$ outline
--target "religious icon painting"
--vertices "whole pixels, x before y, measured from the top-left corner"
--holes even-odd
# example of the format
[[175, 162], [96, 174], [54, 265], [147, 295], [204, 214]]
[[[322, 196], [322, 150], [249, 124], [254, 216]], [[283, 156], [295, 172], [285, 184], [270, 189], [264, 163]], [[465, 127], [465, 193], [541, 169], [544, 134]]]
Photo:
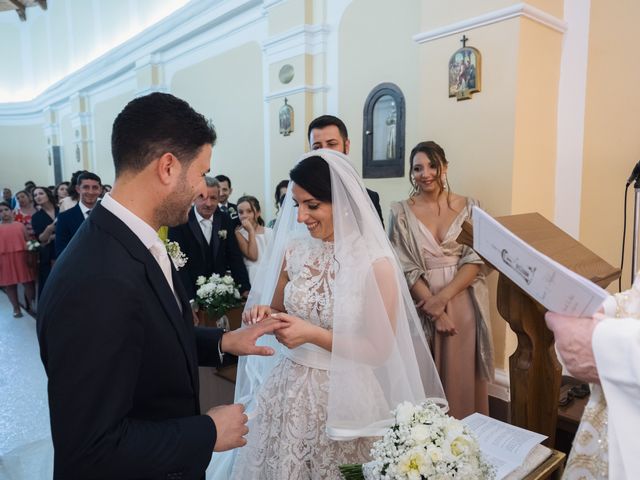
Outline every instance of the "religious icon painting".
[[472, 98], [472, 94], [480, 91], [481, 71], [481, 54], [476, 48], [466, 46], [466, 37], [463, 37], [463, 47], [454, 52], [449, 61], [449, 97], [455, 97], [458, 101]]

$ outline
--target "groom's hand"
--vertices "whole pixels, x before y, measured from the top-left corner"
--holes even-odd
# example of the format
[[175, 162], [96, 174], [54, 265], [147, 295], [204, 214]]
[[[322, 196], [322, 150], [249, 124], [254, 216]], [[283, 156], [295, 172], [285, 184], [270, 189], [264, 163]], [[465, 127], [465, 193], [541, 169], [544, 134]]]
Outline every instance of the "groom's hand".
[[272, 318], [268, 318], [256, 324], [239, 329], [224, 333], [220, 346], [222, 351], [226, 353], [230, 353], [237, 356], [244, 355], [254, 355], [269, 356], [275, 353], [272, 348], [264, 346], [256, 346], [256, 340], [265, 334], [272, 333], [280, 328], [286, 326], [286, 322]]
[[206, 414], [211, 417], [215, 424], [217, 433], [216, 441], [214, 448], [214, 452], [221, 452], [244, 446], [247, 442], [244, 437], [249, 431], [246, 424], [248, 420], [247, 416], [244, 412], [244, 405], [240, 404], [235, 404], [231, 405], [225, 405], [212, 408]]

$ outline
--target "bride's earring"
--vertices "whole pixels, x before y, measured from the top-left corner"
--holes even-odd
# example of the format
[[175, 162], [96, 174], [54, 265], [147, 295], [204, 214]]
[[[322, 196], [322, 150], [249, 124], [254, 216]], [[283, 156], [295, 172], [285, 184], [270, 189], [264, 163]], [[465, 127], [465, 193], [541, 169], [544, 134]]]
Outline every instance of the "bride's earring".
[[412, 184], [412, 189], [410, 195], [410, 196], [414, 196], [419, 194], [420, 193], [420, 189], [413, 175], [411, 175], [410, 180], [411, 186]]

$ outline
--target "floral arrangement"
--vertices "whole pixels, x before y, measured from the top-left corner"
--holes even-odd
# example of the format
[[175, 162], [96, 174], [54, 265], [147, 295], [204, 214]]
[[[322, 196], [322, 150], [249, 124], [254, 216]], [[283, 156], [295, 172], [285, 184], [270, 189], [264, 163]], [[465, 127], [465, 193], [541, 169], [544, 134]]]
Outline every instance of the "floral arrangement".
[[228, 238], [227, 237], [227, 230], [223, 229], [222, 229], [218, 231], [218, 234], [219, 238], [224, 239]]
[[181, 250], [180, 246], [177, 242], [173, 241], [169, 241], [168, 239], [164, 239], [164, 243], [168, 254], [172, 261], [176, 270], [179, 270], [187, 264], [188, 258]]
[[37, 240], [30, 240], [26, 241], [26, 249], [31, 252], [37, 251], [38, 249], [41, 245]]
[[373, 446], [371, 453], [373, 461], [363, 465], [344, 465], [339, 468], [346, 480], [425, 480], [448, 479], [482, 480], [495, 478], [495, 470], [483, 458], [477, 442], [463, 423], [447, 415], [434, 402], [426, 401], [419, 405], [403, 402], [392, 412], [396, 421]]
[[196, 292], [196, 301], [199, 307], [206, 309], [210, 313], [221, 315], [225, 314], [228, 310], [241, 304], [241, 296], [237, 287], [233, 279], [230, 275], [221, 276], [214, 273], [208, 278], [203, 276], [199, 276], [196, 282], [198, 288]]

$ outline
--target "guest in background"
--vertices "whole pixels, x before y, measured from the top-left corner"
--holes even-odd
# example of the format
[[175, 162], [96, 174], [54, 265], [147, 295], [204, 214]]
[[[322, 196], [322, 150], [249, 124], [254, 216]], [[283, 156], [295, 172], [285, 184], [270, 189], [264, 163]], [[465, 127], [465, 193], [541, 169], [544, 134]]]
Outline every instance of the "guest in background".
[[35, 187], [36, 186], [34, 181], [30, 180], [29, 180], [25, 182], [24, 186], [24, 190], [25, 190], [31, 194], [32, 194], [33, 190]]
[[63, 199], [69, 196], [68, 190], [71, 182], [65, 181], [59, 183], [56, 187], [54, 191], [54, 195], [56, 200], [56, 205], [59, 206]]
[[70, 184], [68, 188], [68, 197], [61, 199], [63, 200], [59, 203], [60, 213], [61, 213], [72, 208], [76, 206], [78, 202], [79, 196], [77, 189], [78, 180], [79, 176], [87, 171], [81, 170], [73, 173], [71, 179]]
[[12, 194], [12, 192], [10, 188], [5, 187], [3, 190], [3, 201], [7, 203], [10, 207], [12, 211], [15, 209], [16, 205], [16, 201]]
[[237, 203], [239, 219], [242, 225], [235, 229], [235, 235], [240, 249], [244, 257], [244, 261], [249, 277], [250, 281], [253, 285], [259, 262], [271, 241], [272, 231], [270, 228], [265, 228], [261, 213], [259, 201], [253, 196], [246, 195], [239, 198]]
[[279, 216], [280, 210], [281, 207], [287, 192], [289, 180], [286, 179], [279, 182], [276, 187], [274, 197], [275, 197], [276, 215], [267, 225], [269, 228], [273, 228]]
[[16, 198], [18, 205], [14, 211], [14, 219], [18, 222], [24, 224], [30, 239], [35, 239], [35, 237], [31, 222], [33, 214], [35, 214], [37, 210], [34, 205], [32, 196], [30, 192], [26, 190], [22, 190], [16, 193]]
[[102, 191], [101, 181], [100, 177], [90, 172], [84, 172], [78, 178], [76, 189], [79, 195], [79, 201], [76, 206], [64, 212], [61, 212], [56, 222], [55, 239], [55, 258], [59, 258], [62, 253], [72, 239], [76, 232], [95, 206]]
[[39, 252], [38, 295], [39, 298], [49, 275], [55, 258], [55, 235], [56, 221], [59, 211], [54, 196], [50, 190], [43, 187], [36, 186], [33, 191], [35, 204], [36, 203], [40, 209], [32, 216], [32, 224], [35, 236], [41, 245]]
[[[308, 129], [307, 136], [311, 150], [326, 149], [337, 151], [348, 156], [350, 151], [350, 143], [346, 126], [342, 120], [337, 117], [330, 115], [323, 115], [316, 118], [309, 124]], [[378, 193], [367, 188], [366, 190], [368, 195], [371, 200], [384, 228], [384, 226]]]
[[482, 260], [472, 249], [456, 242], [464, 221], [470, 218], [472, 206], [479, 203], [475, 200], [450, 192], [446, 175], [448, 163], [443, 149], [433, 141], [419, 143], [410, 154], [412, 192], [409, 199], [391, 204], [390, 229], [389, 236], [401, 263], [413, 298], [417, 302], [426, 336], [432, 345], [436, 363], [450, 408], [450, 414], [460, 419], [474, 412], [488, 414], [488, 399], [487, 382], [493, 378], [492, 346], [490, 333], [488, 292]]
[[219, 189], [220, 190], [219, 197], [219, 203], [218, 208], [224, 213], [228, 214], [234, 221], [238, 219], [237, 210], [237, 205], [229, 201], [230, 196], [233, 191], [230, 178], [225, 175], [215, 175], [216, 180], [218, 180], [220, 186]]
[[26, 242], [28, 238], [26, 227], [21, 223], [14, 221], [14, 215], [8, 202], [0, 202], [0, 286], [5, 288], [13, 308], [13, 316], [17, 318], [22, 317], [21, 308], [18, 299], [17, 284], [24, 284], [27, 310], [30, 310], [34, 298], [34, 274], [32, 269], [28, 268]]
[[189, 211], [187, 223], [174, 227], [169, 227], [168, 239], [177, 242], [188, 259], [187, 264], [178, 271], [180, 277], [190, 299], [196, 299], [196, 281], [199, 276], [209, 276], [214, 273], [225, 275], [229, 270], [236, 283], [240, 285], [239, 290], [246, 298], [250, 289], [249, 277], [234, 233], [235, 227], [233, 220], [218, 208], [218, 199], [220, 187], [219, 183], [215, 178], [205, 177], [207, 188], [207, 194], [196, 199], [193, 208]]

